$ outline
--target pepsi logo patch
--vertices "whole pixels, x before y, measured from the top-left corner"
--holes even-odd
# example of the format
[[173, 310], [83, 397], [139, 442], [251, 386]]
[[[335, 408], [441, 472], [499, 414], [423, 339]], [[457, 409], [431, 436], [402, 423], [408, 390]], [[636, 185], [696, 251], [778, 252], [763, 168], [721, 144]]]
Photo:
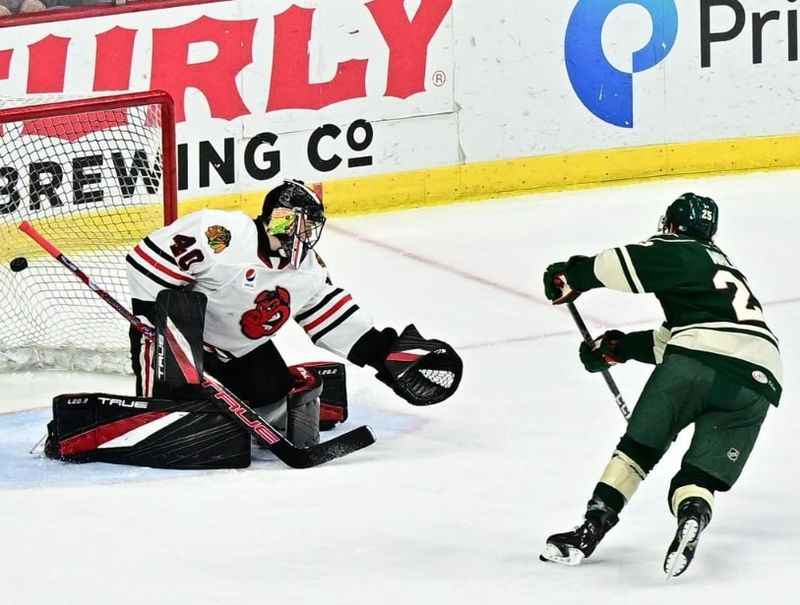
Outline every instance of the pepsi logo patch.
[[243, 287], [252, 289], [256, 287], [257, 271], [253, 268], [249, 268], [245, 270], [243, 281]]

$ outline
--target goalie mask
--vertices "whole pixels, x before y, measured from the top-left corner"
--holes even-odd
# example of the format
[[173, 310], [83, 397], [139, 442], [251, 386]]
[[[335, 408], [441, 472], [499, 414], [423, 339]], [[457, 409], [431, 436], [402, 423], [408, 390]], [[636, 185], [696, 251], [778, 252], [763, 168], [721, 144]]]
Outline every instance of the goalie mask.
[[266, 225], [267, 233], [275, 238], [280, 244], [278, 254], [283, 258], [288, 260], [293, 268], [298, 268], [305, 256], [319, 241], [326, 220], [322, 202], [312, 189], [299, 180], [285, 180], [282, 184], [270, 191], [265, 198], [262, 209], [261, 219]]

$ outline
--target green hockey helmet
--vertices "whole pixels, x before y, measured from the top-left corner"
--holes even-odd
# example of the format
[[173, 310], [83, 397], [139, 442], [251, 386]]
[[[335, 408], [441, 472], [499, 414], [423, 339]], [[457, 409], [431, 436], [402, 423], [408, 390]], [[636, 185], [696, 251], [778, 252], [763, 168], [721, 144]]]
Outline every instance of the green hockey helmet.
[[674, 233], [696, 237], [710, 242], [717, 232], [719, 216], [718, 206], [713, 199], [697, 195], [690, 192], [682, 195], [670, 204], [661, 220], [661, 232], [666, 233]]

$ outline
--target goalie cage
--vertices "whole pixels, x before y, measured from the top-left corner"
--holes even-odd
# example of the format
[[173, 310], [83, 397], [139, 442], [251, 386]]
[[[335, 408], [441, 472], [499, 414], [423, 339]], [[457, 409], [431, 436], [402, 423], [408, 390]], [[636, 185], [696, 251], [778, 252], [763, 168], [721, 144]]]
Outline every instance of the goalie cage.
[[[41, 233], [82, 266], [118, 300], [129, 300], [125, 258], [127, 249], [155, 229], [176, 219], [175, 128], [173, 101], [167, 93], [154, 91], [81, 99], [63, 100], [32, 97], [22, 100], [0, 99], [0, 326], [0, 372], [38, 368], [130, 373], [128, 323], [109, 310], [107, 305], [16, 228], [23, 219], [31, 222]], [[12, 261], [24, 257], [28, 267], [13, 272]], [[26, 265], [18, 261], [14, 268]]]

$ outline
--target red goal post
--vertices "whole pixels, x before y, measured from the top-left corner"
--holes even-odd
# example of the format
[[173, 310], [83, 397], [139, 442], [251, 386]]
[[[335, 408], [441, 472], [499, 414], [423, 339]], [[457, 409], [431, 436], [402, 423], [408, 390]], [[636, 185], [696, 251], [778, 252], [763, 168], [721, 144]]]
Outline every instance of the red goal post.
[[152, 230], [173, 221], [177, 215], [176, 147], [174, 109], [171, 97], [166, 92], [152, 91], [79, 99], [31, 97], [16, 100], [0, 98], [0, 309], [0, 372], [35, 367], [113, 371], [129, 371], [127, 324], [114, 316], [62, 268], [35, 248], [16, 228], [25, 219], [68, 254], [79, 259], [113, 295], [124, 301], [128, 298], [125, 257], [127, 249]]

